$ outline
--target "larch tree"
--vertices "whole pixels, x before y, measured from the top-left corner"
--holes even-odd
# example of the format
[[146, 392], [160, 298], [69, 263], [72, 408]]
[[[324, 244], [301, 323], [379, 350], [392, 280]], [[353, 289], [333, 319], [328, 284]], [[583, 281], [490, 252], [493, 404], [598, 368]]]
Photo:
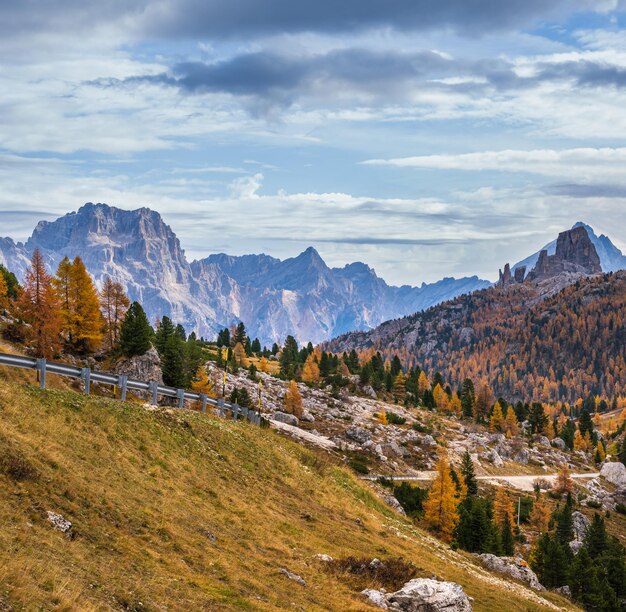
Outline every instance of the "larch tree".
[[244, 367], [248, 367], [248, 361], [244, 346], [241, 342], [237, 342], [233, 349], [233, 356], [238, 366]]
[[67, 343], [71, 345], [73, 342], [72, 332], [74, 328], [73, 322], [72, 291], [72, 263], [66, 255], [61, 261], [57, 269], [56, 276], [52, 278], [52, 284], [57, 294], [58, 301], [60, 306], [60, 313], [62, 321], [62, 332]]
[[555, 490], [556, 492], [562, 495], [573, 492], [574, 487], [570, 471], [567, 465], [565, 463], [556, 475]]
[[433, 389], [433, 397], [437, 408], [443, 411], [447, 411], [448, 407], [449, 400], [448, 396], [439, 382]]
[[205, 365], [199, 365], [192, 380], [192, 390], [205, 394], [211, 397], [216, 397], [214, 382], [210, 379], [209, 373]]
[[494, 402], [493, 394], [489, 386], [484, 382], [480, 387], [477, 393], [474, 405], [474, 417], [477, 422], [485, 422], [489, 414], [489, 412]]
[[428, 527], [439, 534], [442, 539], [450, 541], [459, 519], [458, 508], [459, 500], [457, 494], [457, 490], [450, 473], [449, 464], [446, 457], [442, 453], [437, 464], [435, 478], [424, 503], [424, 519]]
[[540, 534], [548, 531], [551, 514], [550, 508], [542, 496], [538, 496], [533, 505], [533, 508], [529, 517], [529, 522], [532, 528]]
[[503, 430], [504, 418], [501, 406], [497, 401], [493, 408], [492, 414], [490, 420], [490, 430], [493, 432], [500, 432]]
[[497, 488], [494, 500], [494, 519], [497, 525], [501, 527], [507, 522], [512, 526], [514, 522], [514, 511], [513, 504], [506, 490], [502, 488]]
[[320, 370], [316, 360], [315, 354], [311, 352], [306, 359], [302, 371], [302, 381], [308, 384], [315, 385], [319, 383], [320, 379]]
[[9, 305], [8, 291], [8, 287], [3, 274], [0, 274], [0, 312], [5, 312]]
[[72, 297], [74, 316], [74, 344], [81, 350], [92, 352], [101, 345], [103, 336], [103, 321], [97, 289], [81, 258], [77, 257], [73, 260], [71, 272], [72, 284]]
[[287, 412], [296, 416], [301, 418], [303, 409], [302, 404], [302, 398], [299, 391], [298, 386], [295, 380], [291, 380], [284, 399], [284, 405]]
[[104, 281], [100, 295], [100, 304], [105, 322], [105, 329], [106, 347], [111, 352], [118, 344], [121, 324], [130, 305], [130, 301], [125, 293], [121, 284], [112, 280], [108, 275]]
[[509, 405], [507, 409], [504, 425], [505, 434], [507, 438], [511, 438], [517, 435], [519, 431], [519, 427], [517, 417], [514, 410], [512, 406]]
[[394, 378], [393, 388], [393, 392], [394, 400], [399, 403], [403, 402], [406, 395], [406, 377], [401, 370]]
[[40, 251], [36, 249], [33, 254], [30, 268], [27, 272], [23, 289], [19, 299], [18, 308], [19, 315], [27, 325], [25, 335], [32, 350], [39, 356], [49, 358], [58, 352], [61, 346], [60, 332], [62, 323], [58, 299], [51, 280], [51, 276], [47, 273], [44, 261]]
[[264, 373], [268, 373], [269, 370], [268, 361], [264, 355], [259, 361], [259, 365], [258, 367], [259, 371], [260, 371]]
[[430, 383], [424, 371], [421, 371], [418, 378], [418, 391], [421, 397], [426, 391], [430, 390]]

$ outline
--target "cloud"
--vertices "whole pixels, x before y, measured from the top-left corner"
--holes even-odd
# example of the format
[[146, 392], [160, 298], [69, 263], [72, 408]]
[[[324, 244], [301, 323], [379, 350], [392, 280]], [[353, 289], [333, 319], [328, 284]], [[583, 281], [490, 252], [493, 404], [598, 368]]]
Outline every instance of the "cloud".
[[581, 179], [599, 179], [609, 177], [619, 179], [623, 177], [623, 169], [626, 162], [626, 148], [575, 148], [562, 150], [546, 149], [489, 151], [451, 155], [435, 155], [419, 156], [391, 159], [372, 159], [362, 162], [363, 164], [409, 168], [470, 171], [474, 172], [491, 171], [532, 173], [546, 176], [569, 177]]
[[3, 19], [0, 23], [0, 33], [10, 36], [47, 31], [60, 33], [81, 31], [83, 35], [107, 24], [136, 37], [194, 38], [198, 39], [243, 38], [288, 32], [345, 32], [376, 28], [391, 28], [407, 31], [425, 31], [435, 29], [451, 29], [473, 36], [504, 29], [520, 29], [542, 20], [561, 18], [582, 10], [603, 12], [617, 8], [617, 0], [508, 0], [504, 2], [489, 0], [355, 0], [304, 0], [297, 2], [290, 0], [239, 0], [235, 2], [221, 2], [217, 0], [111, 0], [104, 2], [89, 0], [50, 0], [33, 7], [32, 3], [1, 0], [0, 5]]

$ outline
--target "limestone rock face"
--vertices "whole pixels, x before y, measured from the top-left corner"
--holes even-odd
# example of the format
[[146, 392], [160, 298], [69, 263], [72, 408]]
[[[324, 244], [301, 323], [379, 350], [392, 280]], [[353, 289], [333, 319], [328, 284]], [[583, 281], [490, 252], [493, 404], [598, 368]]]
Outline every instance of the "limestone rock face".
[[492, 571], [508, 575], [514, 579], [527, 583], [532, 588], [543, 592], [546, 589], [540, 583], [536, 575], [525, 562], [517, 558], [511, 557], [499, 557], [492, 554], [480, 554], [479, 557], [486, 568]]
[[299, 419], [295, 415], [279, 411], [278, 411], [273, 414], [272, 419], [279, 422], [294, 426], [299, 426]]
[[560, 233], [557, 240], [555, 255], [549, 255], [547, 250], [541, 251], [536, 265], [528, 276], [528, 281], [539, 282], [566, 273], [592, 275], [603, 271], [597, 251], [584, 227], [575, 227], [577, 228]]
[[600, 474], [609, 482], [615, 485], [620, 492], [626, 490], [626, 467], [620, 462], [613, 462], [611, 463], [605, 463], [602, 468]]
[[151, 347], [144, 355], [136, 356], [119, 361], [116, 365], [115, 370], [116, 374], [123, 374], [132, 379], [146, 382], [153, 381], [163, 384], [162, 374], [160, 360], [159, 356], [155, 348]]

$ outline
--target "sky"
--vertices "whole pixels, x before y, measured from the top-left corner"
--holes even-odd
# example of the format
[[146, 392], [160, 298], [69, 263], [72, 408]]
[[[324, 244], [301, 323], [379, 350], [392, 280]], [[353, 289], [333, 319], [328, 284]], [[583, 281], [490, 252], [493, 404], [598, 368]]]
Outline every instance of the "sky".
[[92, 201], [129, 209], [146, 206], [158, 211], [177, 234], [190, 260], [218, 252], [237, 254], [264, 252], [282, 258], [294, 256], [312, 244], [331, 266], [364, 260], [390, 283], [415, 285], [449, 276], [475, 275], [493, 280], [504, 263], [520, 261], [581, 219], [626, 250], [626, 0], [240, 0], [229, 2], [214, 0], [0, 0], [0, 235], [25, 240], [38, 220], [55, 218]]

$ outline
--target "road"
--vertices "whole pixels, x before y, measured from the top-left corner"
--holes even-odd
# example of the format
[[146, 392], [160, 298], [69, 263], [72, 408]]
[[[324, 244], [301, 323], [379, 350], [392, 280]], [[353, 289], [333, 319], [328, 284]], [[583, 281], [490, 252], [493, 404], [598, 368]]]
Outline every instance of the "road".
[[[557, 474], [540, 474], [538, 475], [499, 475], [477, 476], [477, 480], [481, 480], [496, 485], [507, 484], [522, 491], [532, 492], [535, 480], [540, 479], [545, 480], [551, 483], [555, 481]], [[383, 476], [386, 478], [391, 478], [395, 481], [428, 481], [434, 478], [435, 472], [431, 471], [424, 471], [414, 475], [388, 476]], [[599, 477], [600, 473], [577, 473], [571, 475], [571, 479], [591, 479]], [[362, 478], [371, 481], [377, 480], [379, 476], [370, 475]]]

